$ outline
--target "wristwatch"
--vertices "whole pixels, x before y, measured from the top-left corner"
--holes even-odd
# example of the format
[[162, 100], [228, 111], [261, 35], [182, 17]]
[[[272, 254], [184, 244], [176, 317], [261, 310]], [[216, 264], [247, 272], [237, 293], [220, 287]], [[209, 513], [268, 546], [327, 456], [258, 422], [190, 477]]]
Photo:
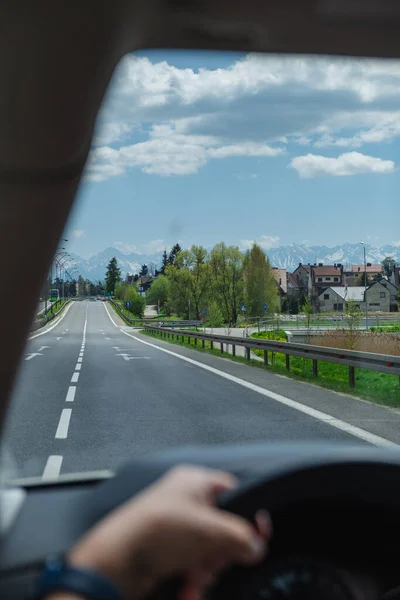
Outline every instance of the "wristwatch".
[[68, 564], [67, 560], [62, 556], [52, 556], [45, 561], [44, 568], [39, 580], [35, 596], [35, 600], [42, 600], [52, 593], [62, 592], [66, 592], [74, 594], [86, 600], [123, 600], [122, 595], [115, 585], [104, 576], [94, 571], [78, 568]]

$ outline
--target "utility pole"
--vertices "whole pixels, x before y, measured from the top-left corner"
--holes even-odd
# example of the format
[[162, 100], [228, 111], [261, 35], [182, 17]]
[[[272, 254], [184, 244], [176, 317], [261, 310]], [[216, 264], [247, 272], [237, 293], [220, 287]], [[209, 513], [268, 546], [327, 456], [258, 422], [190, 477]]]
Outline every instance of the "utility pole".
[[364, 265], [364, 291], [365, 313], [365, 327], [367, 331], [368, 329], [368, 307], [366, 294], [367, 288], [367, 273], [366, 252], [365, 242], [360, 242], [363, 247]]

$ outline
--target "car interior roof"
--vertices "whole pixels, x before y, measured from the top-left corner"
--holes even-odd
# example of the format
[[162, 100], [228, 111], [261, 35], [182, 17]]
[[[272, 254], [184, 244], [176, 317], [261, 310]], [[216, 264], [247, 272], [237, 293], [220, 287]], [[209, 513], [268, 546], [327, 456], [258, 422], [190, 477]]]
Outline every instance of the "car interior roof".
[[[0, 97], [0, 256], [3, 285], [0, 303], [2, 318], [2, 360], [0, 364], [0, 422], [4, 421], [4, 413], [42, 284], [73, 204], [90, 147], [97, 113], [115, 67], [126, 53], [148, 48], [171, 48], [323, 54], [395, 58], [400, 56], [398, 29], [400, 21], [400, 6], [397, 0], [290, 0], [173, 0], [84, 0], [74, 3], [57, 0], [3, 0], [0, 6], [0, 74], [2, 83]], [[12, 293], [12, 309], [8, 297]]]

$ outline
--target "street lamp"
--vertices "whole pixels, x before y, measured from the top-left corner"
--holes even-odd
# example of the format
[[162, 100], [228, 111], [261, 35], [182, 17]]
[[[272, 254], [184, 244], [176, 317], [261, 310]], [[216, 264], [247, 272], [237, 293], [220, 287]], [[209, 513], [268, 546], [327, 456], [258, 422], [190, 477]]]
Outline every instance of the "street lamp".
[[365, 313], [365, 326], [367, 330], [368, 328], [368, 309], [366, 293], [367, 289], [367, 271], [366, 254], [366, 250], [365, 243], [361, 241], [360, 243], [363, 247], [364, 265], [364, 291]]

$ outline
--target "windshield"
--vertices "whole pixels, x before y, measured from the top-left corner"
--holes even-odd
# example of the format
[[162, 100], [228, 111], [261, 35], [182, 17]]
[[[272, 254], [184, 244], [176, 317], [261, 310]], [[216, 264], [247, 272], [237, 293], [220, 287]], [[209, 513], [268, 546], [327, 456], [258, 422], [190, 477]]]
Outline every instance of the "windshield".
[[126, 56], [116, 71], [98, 117], [94, 139], [76, 204], [41, 292], [6, 425], [2, 453], [6, 478], [40, 477], [46, 480], [63, 474], [115, 469], [123, 463], [180, 445], [270, 441], [331, 440], [380, 445], [399, 444], [400, 364], [399, 274], [400, 242], [397, 219], [399, 187], [400, 69], [399, 62], [325, 57], [247, 55], [211, 52], [155, 51]]

